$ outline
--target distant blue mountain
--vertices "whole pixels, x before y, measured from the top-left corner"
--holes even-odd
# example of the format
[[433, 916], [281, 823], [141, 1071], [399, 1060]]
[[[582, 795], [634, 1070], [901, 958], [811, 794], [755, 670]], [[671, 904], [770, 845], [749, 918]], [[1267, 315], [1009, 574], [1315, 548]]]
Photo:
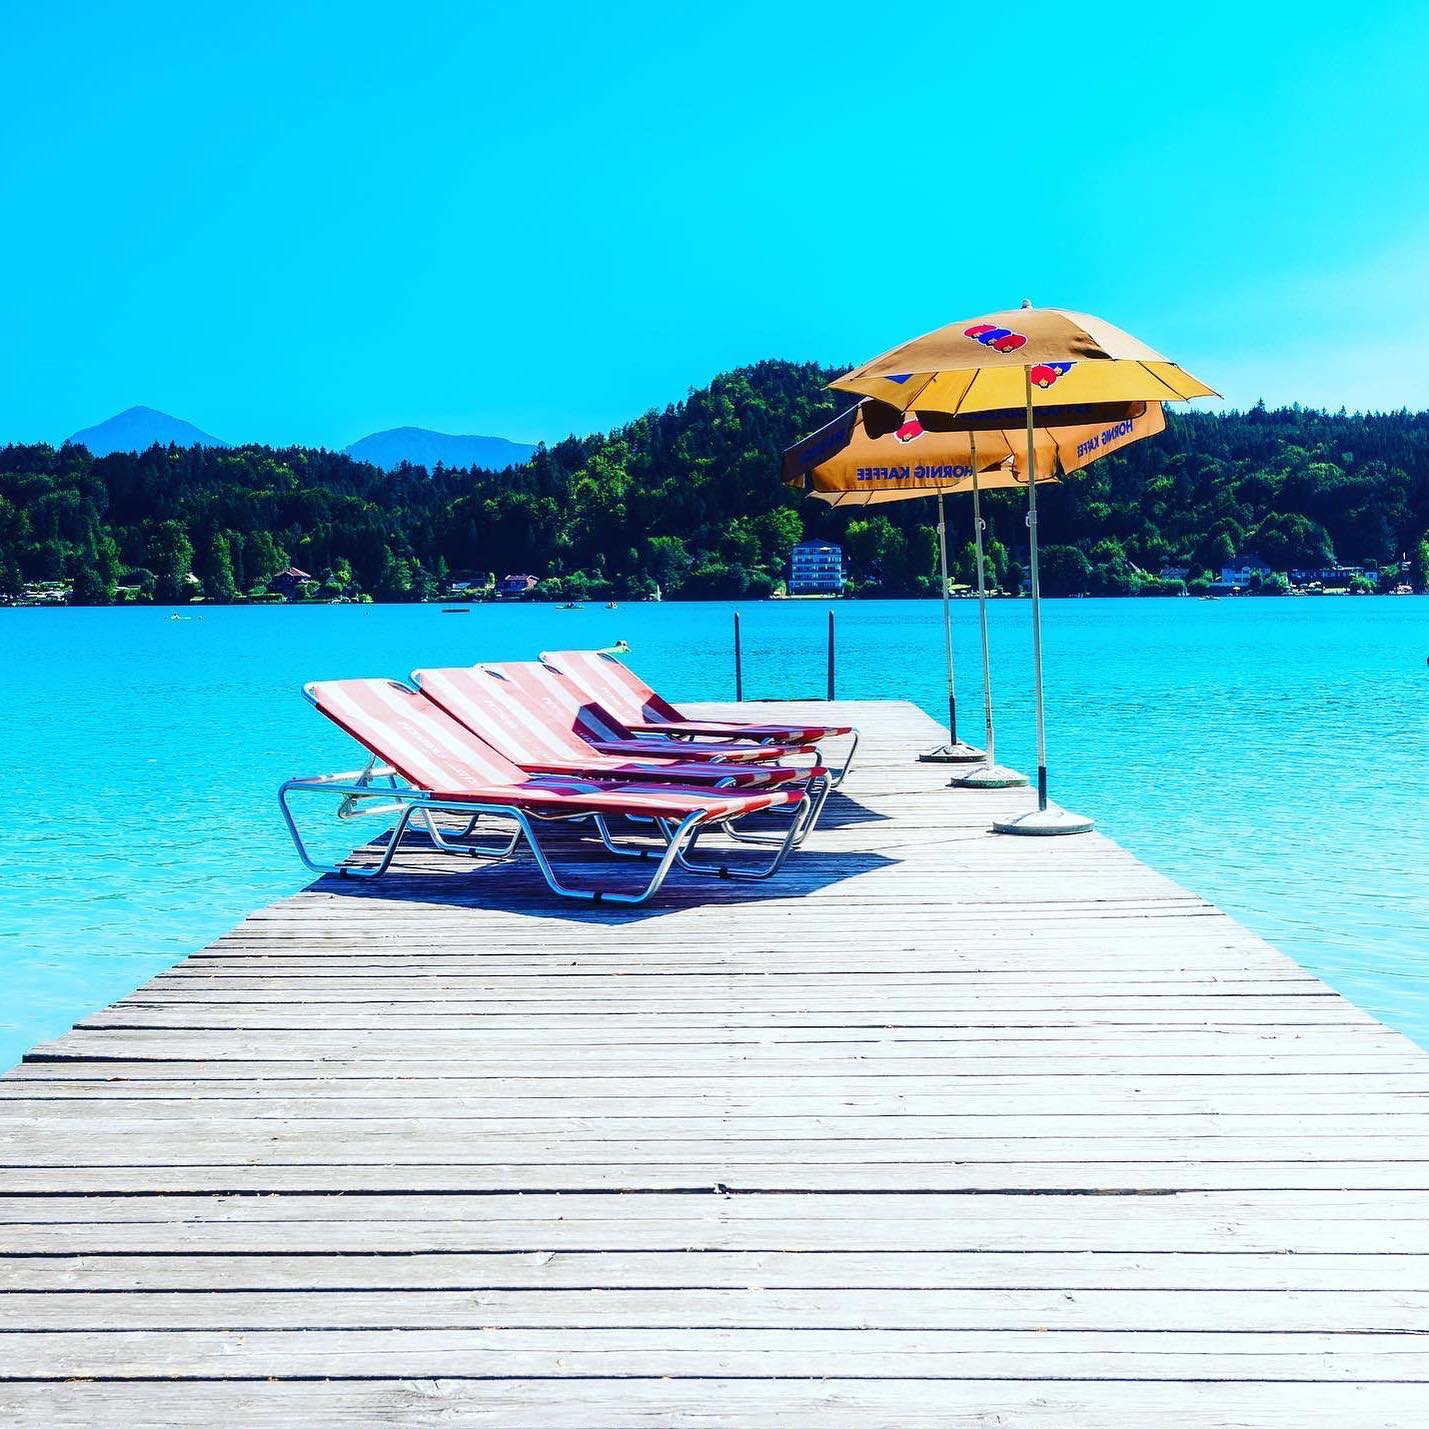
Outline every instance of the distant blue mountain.
[[476, 467], [499, 470], [523, 463], [537, 450], [533, 445], [515, 442], [499, 437], [447, 434], [416, 427], [401, 427], [368, 435], [344, 449], [347, 455], [390, 471], [405, 461], [431, 469], [440, 463], [447, 467]]
[[[345, 448], [346, 454], [389, 471], [405, 461], [431, 469], [440, 464], [450, 467], [478, 467], [497, 471], [528, 461], [536, 447], [491, 436], [446, 434], [416, 427], [403, 427], [371, 434]], [[76, 432], [67, 440], [84, 446], [96, 457], [119, 451], [142, 451], [157, 443], [163, 445], [225, 447], [231, 444], [207, 433], [188, 422], [144, 406], [135, 406], [101, 423]]]
[[134, 406], [99, 424], [76, 432], [68, 439], [71, 443], [83, 445], [96, 457], [119, 451], [144, 451], [156, 442], [162, 445], [225, 447], [229, 444], [204, 432], [192, 424], [144, 406]]

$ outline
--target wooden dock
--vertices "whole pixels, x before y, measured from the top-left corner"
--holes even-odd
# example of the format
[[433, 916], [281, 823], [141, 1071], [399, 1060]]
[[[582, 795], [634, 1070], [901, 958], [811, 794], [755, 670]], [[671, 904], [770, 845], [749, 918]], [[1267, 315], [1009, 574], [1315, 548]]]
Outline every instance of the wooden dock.
[[326, 880], [272, 907], [33, 1055], [0, 1083], [0, 1422], [10, 1426], [628, 1425], [1424, 1426], [1429, 1416], [1429, 1058], [1220, 912], [1099, 836], [1036, 841], [989, 835], [990, 817], [1025, 806], [1027, 792], [948, 792], [945, 769], [911, 761], [938, 731], [908, 704], [777, 707], [863, 726], [861, 760], [820, 830], [774, 884], [734, 885], [676, 877], [654, 908], [619, 911], [553, 903], [528, 864], [484, 872], [420, 851], [373, 886]]

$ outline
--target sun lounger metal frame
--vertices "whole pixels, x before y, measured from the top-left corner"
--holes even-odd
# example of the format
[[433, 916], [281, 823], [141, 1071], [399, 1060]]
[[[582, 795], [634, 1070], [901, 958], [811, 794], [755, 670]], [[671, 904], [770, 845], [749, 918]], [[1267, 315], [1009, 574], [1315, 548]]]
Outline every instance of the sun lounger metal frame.
[[[663, 851], [621, 844], [610, 831], [607, 816], [591, 813], [563, 815], [538, 814], [512, 804], [435, 798], [421, 790], [401, 787], [382, 791], [389, 810], [394, 806], [401, 810], [380, 851], [377, 862], [370, 866], [321, 862], [308, 851], [289, 801], [293, 794], [365, 795], [373, 789], [354, 773], [289, 779], [279, 789], [279, 805], [299, 858], [310, 871], [352, 879], [375, 879], [389, 870], [413, 816], [421, 815], [434, 844], [443, 851], [499, 862], [511, 857], [524, 839], [548, 887], [559, 896], [592, 902], [639, 905], [657, 894], [675, 862], [691, 874], [759, 882], [777, 873], [805, 830], [812, 801], [806, 792], [794, 806], [787, 830], [781, 840], [759, 835], [759, 841], [774, 844], [774, 853], [762, 867], [749, 868], [697, 861], [690, 856], [698, 837], [716, 828], [728, 834], [735, 819], [709, 820], [696, 810], [677, 822], [659, 817], [651, 821], [664, 842]], [[637, 892], [572, 887], [560, 880], [536, 830], [536, 821], [550, 824], [579, 822], [592, 820], [606, 849], [625, 858], [645, 860], [658, 855], [658, 862], [647, 884]], [[468, 829], [481, 814], [510, 820], [516, 827], [503, 844], [495, 848], [466, 841], [439, 828], [433, 816], [440, 812], [468, 818]]]

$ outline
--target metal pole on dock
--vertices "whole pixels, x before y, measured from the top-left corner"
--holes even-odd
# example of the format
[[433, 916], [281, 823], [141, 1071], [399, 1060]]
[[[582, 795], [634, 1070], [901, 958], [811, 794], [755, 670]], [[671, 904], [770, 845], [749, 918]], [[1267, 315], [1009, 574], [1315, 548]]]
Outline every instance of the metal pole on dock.
[[733, 615], [733, 639], [735, 694], [735, 702], [743, 702], [741, 630], [739, 612], [735, 611]]
[[[943, 745], [919, 755], [920, 762], [977, 763], [986, 759], [985, 752], [959, 740], [956, 727], [956, 704], [952, 624], [949, 585], [945, 505], [942, 488], [937, 491], [938, 514], [937, 523], [946, 668], [949, 740]], [[974, 437], [971, 452], [971, 463], [975, 472], [977, 461]]]
[[827, 700], [831, 702], [835, 699], [835, 613], [832, 608], [828, 612], [827, 656]]
[[972, 466], [972, 485], [978, 605], [981, 645], [986, 756], [984, 761], [964, 773], [954, 775], [949, 787], [995, 789], [1027, 786], [1027, 777], [995, 762], [995, 737], [990, 672], [990, 660], [984, 556], [984, 540], [985, 524], [981, 511], [979, 475], [974, 444]]

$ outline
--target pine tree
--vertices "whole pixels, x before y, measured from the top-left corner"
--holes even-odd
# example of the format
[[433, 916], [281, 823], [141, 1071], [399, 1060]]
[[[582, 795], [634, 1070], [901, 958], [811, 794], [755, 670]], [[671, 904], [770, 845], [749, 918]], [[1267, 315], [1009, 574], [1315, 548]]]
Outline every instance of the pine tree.
[[193, 591], [187, 579], [191, 572], [193, 549], [183, 524], [176, 520], [168, 520], [160, 524], [149, 545], [149, 558], [155, 577], [156, 599], [163, 604], [189, 600]]
[[211, 538], [204, 580], [205, 595], [208, 600], [219, 603], [231, 603], [237, 599], [238, 589], [235, 580], [229, 541], [223, 532], [215, 532]]

